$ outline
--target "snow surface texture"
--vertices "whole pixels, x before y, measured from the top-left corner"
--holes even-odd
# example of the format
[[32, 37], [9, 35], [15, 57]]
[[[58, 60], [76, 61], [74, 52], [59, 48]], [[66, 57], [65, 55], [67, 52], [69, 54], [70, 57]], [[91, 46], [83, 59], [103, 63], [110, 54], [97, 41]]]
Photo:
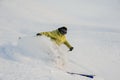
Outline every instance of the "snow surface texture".
[[[120, 75], [120, 69], [119, 71], [120, 63], [120, 27], [119, 29], [120, 21], [119, 10], [119, 6], [117, 0], [112, 1], [112, 0], [106, 1], [108, 0], [95, 1], [92, 3], [85, 3], [89, 0], [79, 0], [79, 2], [77, 0], [71, 1], [67, 0], [60, 0], [61, 2], [53, 0], [47, 2], [40, 0], [0, 0], [0, 80], [92, 80], [92, 79], [82, 76], [74, 75], [70, 75], [64, 72], [67, 71], [88, 74], [96, 74], [95, 78], [93, 80], [119, 80], [120, 78], [119, 73]], [[71, 53], [66, 46], [62, 45], [58, 48], [53, 42], [51, 42], [49, 38], [43, 37], [35, 37], [34, 35], [38, 32], [47, 31], [55, 29], [64, 25], [68, 26], [68, 33], [67, 38], [70, 43], [74, 46], [74, 49]], [[71, 9], [73, 9], [75, 13], [71, 12]], [[101, 3], [102, 6], [96, 5]], [[109, 7], [112, 3], [113, 7]], [[56, 58], [60, 55], [60, 59]], [[62, 62], [65, 62], [63, 67]], [[78, 19], [79, 16], [82, 19]], [[79, 4], [80, 3], [80, 7], [78, 7]], [[111, 9], [115, 12], [111, 11]], [[68, 11], [67, 13], [66, 8]], [[92, 12], [88, 11], [91, 10]], [[100, 12], [103, 11], [104, 13]], [[100, 13], [102, 14], [96, 14]], [[58, 61], [55, 60], [58, 59]], [[69, 1], [69, 5], [68, 2]]]

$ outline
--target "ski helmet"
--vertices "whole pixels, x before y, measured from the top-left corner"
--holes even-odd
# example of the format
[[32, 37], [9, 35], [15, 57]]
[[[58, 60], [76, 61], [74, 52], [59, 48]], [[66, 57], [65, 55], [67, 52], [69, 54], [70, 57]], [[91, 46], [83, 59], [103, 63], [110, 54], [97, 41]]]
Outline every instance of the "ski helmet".
[[58, 31], [62, 34], [64, 35], [67, 34], [67, 29], [64, 25], [63, 27], [58, 28]]

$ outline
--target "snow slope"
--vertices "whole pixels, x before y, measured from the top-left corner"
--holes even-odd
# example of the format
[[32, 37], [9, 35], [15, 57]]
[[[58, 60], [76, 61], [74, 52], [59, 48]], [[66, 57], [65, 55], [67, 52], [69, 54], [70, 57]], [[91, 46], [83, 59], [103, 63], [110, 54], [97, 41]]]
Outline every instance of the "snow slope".
[[[24, 37], [20, 39], [18, 39], [16, 43], [8, 43], [10, 42], [4, 43], [2, 44], [0, 50], [0, 62], [1, 64], [0, 69], [1, 75], [0, 73], [0, 78], [3, 80], [25, 80], [27, 79], [34, 80], [32, 79], [37, 80], [61, 80], [61, 76], [63, 79], [64, 80], [74, 80], [74, 79], [78, 80], [81, 79], [88, 80], [90, 79], [85, 77], [79, 76], [72, 76], [68, 74], [65, 72], [66, 70], [69, 71], [81, 73], [92, 74], [94, 74], [88, 70], [88, 69], [81, 66], [81, 67], [75, 63], [70, 61], [68, 61], [72, 63], [68, 64], [70, 63], [66, 63], [66, 66], [62, 70], [57, 66], [56, 65], [52, 59], [53, 59], [52, 56], [55, 51], [56, 50], [52, 50], [52, 53], [50, 48], [54, 48], [51, 42], [47, 39], [43, 37]], [[98, 80], [102, 80], [97, 77], [97, 79], [95, 78], [93, 79]]]
[[[106, 12], [101, 14], [101, 18], [100, 22], [97, 17], [97, 19], [96, 19], [97, 14], [95, 16], [90, 16], [89, 14], [83, 14], [89, 12], [89, 10], [87, 11], [87, 5], [85, 8], [82, 4], [80, 10], [84, 10], [82, 8], [83, 6], [86, 10], [86, 11], [82, 11], [85, 13], [80, 13], [80, 15], [76, 14], [69, 14], [70, 10], [68, 9], [69, 13], [64, 9], [66, 9], [65, 4], [61, 7], [57, 4], [63, 4], [61, 3], [65, 1], [58, 2], [54, 1], [54, 0], [50, 3], [46, 1], [30, 0], [1, 0], [0, 3], [0, 59], [0, 80], [62, 80], [76, 80], [90, 80], [92, 79], [86, 77], [74, 75], [74, 76], [68, 75], [70, 74], [65, 73], [66, 69], [68, 71], [80, 73], [90, 74], [94, 74], [97, 76], [93, 79], [96, 80], [116, 80], [120, 79], [119, 75], [120, 73], [119, 66], [120, 68], [120, 38], [119, 19], [120, 15], [117, 15], [118, 12], [116, 6], [119, 7], [116, 3], [113, 8], [116, 13], [116, 15], [112, 17], [110, 17], [113, 13], [106, 15], [107, 13]], [[54, 46], [50, 40], [43, 37], [34, 37], [37, 32], [48, 31], [55, 29], [64, 25], [68, 26], [68, 33], [67, 37], [69, 42], [74, 46], [74, 50], [72, 52], [68, 52], [68, 50], [64, 45], [60, 46], [60, 47], [65, 55], [67, 62], [65, 66], [62, 70], [58, 68], [55, 64], [53, 60], [54, 59], [53, 57], [55, 53], [57, 55], [56, 49], [54, 49]], [[76, 8], [77, 6], [73, 7], [72, 3], [73, 3], [71, 0], [68, 6], [72, 9]], [[75, 17], [81, 17], [81, 26], [79, 23], [79, 19]], [[105, 23], [101, 21], [102, 20], [106, 21], [108, 16], [110, 20], [109, 20]], [[113, 24], [110, 23], [112, 19], [114, 19], [114, 20]], [[105, 12], [108, 8], [109, 7], [105, 7]], [[89, 19], [87, 19], [92, 17], [93, 21]], [[104, 20], [103, 17], [102, 15], [106, 16]], [[80, 0], [81, 2], [86, 3], [84, 1]], [[67, 4], [67, 0], [65, 0], [66, 5]], [[107, 2], [104, 2], [104, 7], [106, 3]], [[99, 10], [100, 6], [97, 6]], [[89, 13], [92, 15], [95, 13]], [[91, 5], [92, 10], [94, 10]], [[95, 22], [93, 20], [98, 20]], [[113, 4], [115, 4], [116, 0], [115, 1]], [[55, 2], [55, 4], [51, 3]], [[112, 3], [111, 1], [109, 5]], [[89, 17], [87, 18], [85, 17], [85, 16]], [[17, 38], [21, 37], [21, 39]], [[107, 10], [110, 12], [112, 11]], [[91, 21], [85, 21], [87, 20]], [[108, 26], [111, 25], [110, 27]]]

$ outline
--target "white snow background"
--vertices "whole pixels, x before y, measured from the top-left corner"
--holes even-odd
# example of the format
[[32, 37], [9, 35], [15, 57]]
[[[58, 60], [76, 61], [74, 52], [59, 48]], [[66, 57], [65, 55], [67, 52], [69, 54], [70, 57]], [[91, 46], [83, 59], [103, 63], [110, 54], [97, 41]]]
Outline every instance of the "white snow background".
[[[119, 80], [120, 78], [120, 40], [120, 0], [0, 0], [0, 80], [92, 80], [92, 79], [86, 77], [75, 75], [70, 75], [64, 72], [66, 71], [57, 68], [52, 61], [52, 57], [49, 55], [53, 55], [53, 53], [57, 51], [54, 49], [52, 44], [50, 40], [43, 37], [34, 37], [37, 32], [50, 31], [58, 28], [62, 26], [68, 26], [68, 33], [66, 36], [68, 40], [74, 48], [73, 52], [69, 52], [67, 48], [63, 45], [60, 47], [65, 54], [67, 61], [66, 65], [64, 69], [73, 72], [89, 74], [94, 74], [97, 76], [93, 80]], [[18, 39], [20, 37], [23, 39]]]

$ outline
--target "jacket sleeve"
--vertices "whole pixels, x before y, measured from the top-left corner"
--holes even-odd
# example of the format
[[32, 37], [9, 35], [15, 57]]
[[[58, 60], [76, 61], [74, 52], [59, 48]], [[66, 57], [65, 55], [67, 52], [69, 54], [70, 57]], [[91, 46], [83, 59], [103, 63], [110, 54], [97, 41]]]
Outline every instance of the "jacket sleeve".
[[69, 48], [71, 48], [72, 47], [67, 40], [63, 43]]
[[47, 36], [48, 37], [50, 37], [50, 32], [42, 32], [39, 34]]
[[52, 35], [52, 32], [42, 32], [39, 34], [44, 35], [51, 38], [51, 39], [55, 39], [54, 35]]

